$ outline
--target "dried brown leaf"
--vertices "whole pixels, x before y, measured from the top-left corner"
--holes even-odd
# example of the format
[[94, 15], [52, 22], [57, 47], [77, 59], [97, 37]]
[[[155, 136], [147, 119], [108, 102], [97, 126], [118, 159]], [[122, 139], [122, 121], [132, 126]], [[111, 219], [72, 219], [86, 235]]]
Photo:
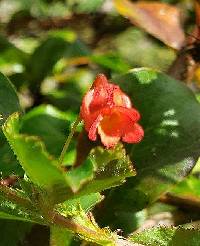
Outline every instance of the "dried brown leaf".
[[185, 35], [180, 23], [180, 12], [178, 8], [174, 6], [168, 4], [155, 2], [148, 2], [142, 1], [135, 3], [133, 3], [128, 0], [114, 0], [115, 5], [119, 13], [128, 18], [135, 25], [143, 29], [155, 37], [162, 41], [167, 45], [175, 49], [179, 49], [183, 46], [185, 39]]

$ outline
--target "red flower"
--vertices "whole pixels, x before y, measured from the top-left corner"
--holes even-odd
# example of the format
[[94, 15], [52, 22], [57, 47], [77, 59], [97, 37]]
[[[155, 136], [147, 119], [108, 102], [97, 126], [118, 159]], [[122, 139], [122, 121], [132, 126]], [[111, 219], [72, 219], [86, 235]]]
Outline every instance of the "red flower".
[[140, 114], [137, 110], [133, 108], [130, 100], [128, 96], [116, 85], [109, 83], [107, 79], [103, 74], [99, 74], [96, 78], [91, 89], [87, 92], [83, 99], [80, 113], [81, 117], [84, 121], [86, 131], [88, 132], [88, 136], [90, 140], [95, 141], [97, 138], [97, 133], [99, 134], [102, 142], [107, 148], [114, 147], [121, 139], [125, 142], [130, 143], [137, 143], [141, 141], [144, 135], [144, 132], [142, 128], [137, 122], [140, 118]]

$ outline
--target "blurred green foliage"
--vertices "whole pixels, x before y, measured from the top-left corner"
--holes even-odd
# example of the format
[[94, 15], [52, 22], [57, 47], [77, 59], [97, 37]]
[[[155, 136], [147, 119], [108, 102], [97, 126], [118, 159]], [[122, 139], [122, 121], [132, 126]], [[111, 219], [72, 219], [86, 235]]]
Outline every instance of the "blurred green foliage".
[[[170, 214], [170, 225], [178, 225], [200, 219], [200, 213], [189, 209], [179, 209], [180, 204], [166, 205], [156, 202], [167, 190], [175, 198], [187, 198], [200, 205], [200, 194], [199, 163], [191, 174], [186, 178], [199, 157], [199, 121], [200, 107], [191, 92], [178, 82], [157, 71], [166, 72], [176, 57], [176, 52], [142, 30], [134, 26], [117, 12], [111, 0], [0, 0], [0, 71], [6, 76], [0, 75], [0, 114], [3, 118], [0, 122], [1, 126], [11, 114], [17, 111], [22, 112], [19, 121], [11, 118], [4, 130], [10, 145], [0, 130], [0, 176], [6, 182], [10, 182], [6, 178], [18, 176], [19, 180], [13, 186], [19, 195], [39, 204], [40, 195], [46, 198], [50, 211], [55, 203], [64, 202], [57, 205], [56, 210], [81, 224], [102, 234], [103, 241], [111, 238], [110, 230], [101, 231], [94, 222], [91, 213], [88, 218], [85, 214], [94, 209], [95, 218], [99, 224], [115, 229], [122, 229], [123, 236], [143, 226], [147, 220], [164, 213]], [[98, 73], [104, 73], [121, 87], [130, 97], [142, 116], [141, 123], [145, 129], [145, 140], [137, 146], [126, 146], [126, 152], [121, 144], [113, 151], [94, 146], [93, 150], [82, 166], [73, 169], [72, 165], [76, 159], [76, 148], [78, 136], [82, 128], [80, 124], [68, 149], [62, 166], [58, 166], [58, 159], [64, 143], [79, 112], [82, 98]], [[49, 239], [53, 245], [64, 246], [81, 245], [81, 241], [72, 233], [53, 226], [47, 230], [44, 218], [39, 213], [39, 208], [31, 212], [22, 206], [18, 206], [0, 193], [0, 228], [3, 236], [0, 245], [5, 246], [49, 245]], [[189, 246], [196, 246], [199, 242], [199, 231], [174, 227], [169, 229], [161, 227], [133, 235], [129, 239], [133, 242], [149, 245], [179, 245], [180, 238], [186, 237], [185, 243], [190, 240]], [[190, 29], [194, 24], [195, 17], [192, 1], [186, 0], [164, 0], [159, 2], [169, 3], [180, 7], [184, 13], [186, 29]], [[103, 190], [123, 184], [127, 176], [129, 181], [117, 188], [105, 191]], [[131, 68], [148, 67], [152, 69], [143, 69], [130, 72]], [[136, 167], [137, 177], [135, 171], [130, 167]], [[29, 137], [34, 135], [38, 138]]]

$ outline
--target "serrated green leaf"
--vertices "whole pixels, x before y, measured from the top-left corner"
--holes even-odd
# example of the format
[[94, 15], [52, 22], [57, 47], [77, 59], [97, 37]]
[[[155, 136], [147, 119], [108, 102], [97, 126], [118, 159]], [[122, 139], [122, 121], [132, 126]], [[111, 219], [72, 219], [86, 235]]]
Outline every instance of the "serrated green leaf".
[[136, 172], [134, 168], [132, 163], [126, 153], [125, 149], [124, 149], [122, 144], [118, 144], [114, 149], [111, 149], [107, 150], [101, 147], [97, 147], [91, 151], [91, 153], [89, 157], [93, 163], [95, 167], [96, 171], [95, 171], [93, 180], [84, 186], [80, 192], [81, 195], [89, 193], [98, 192], [112, 187], [120, 185], [124, 182], [127, 177], [130, 177], [136, 175]]
[[130, 96], [134, 105], [139, 111], [141, 115], [141, 124], [144, 128], [145, 136], [141, 143], [136, 145], [132, 144], [127, 145], [127, 152], [131, 159], [136, 164], [137, 176], [129, 179], [128, 182], [112, 193], [109, 199], [108, 204], [112, 203], [116, 210], [124, 210], [135, 211], [140, 210], [156, 200], [162, 194], [167, 191], [175, 184], [187, 176], [196, 163], [200, 153], [200, 106], [192, 92], [183, 84], [159, 72], [149, 69], [141, 68], [143, 69], [135, 69], [124, 75], [115, 78], [113, 81], [119, 84], [122, 89]]
[[74, 169], [69, 170], [66, 174], [58, 165], [58, 162], [47, 153], [44, 144], [37, 137], [24, 135], [19, 133], [20, 127], [18, 114], [13, 114], [8, 120], [3, 127], [4, 133], [23, 168], [33, 183], [37, 184], [40, 188], [45, 189], [49, 198], [51, 197], [52, 202], [55, 203], [59, 202], [66, 197], [65, 199], [74, 196], [78, 197], [84, 195], [101, 191], [120, 184], [125, 181], [125, 178], [130, 176], [135, 175], [132, 165], [122, 145], [117, 146], [114, 150], [105, 150], [102, 148], [98, 148], [94, 150], [84, 164]]
[[68, 186], [63, 174], [62, 170], [58, 168], [58, 164], [56, 160], [55, 160], [46, 152], [44, 144], [36, 137], [19, 134], [19, 114], [13, 114], [5, 124], [3, 127], [4, 134], [5, 134], [8, 140], [20, 163], [27, 174], [31, 180], [33, 182], [39, 186], [43, 189], [47, 190], [49, 194], [48, 195], [52, 195], [52, 199], [58, 197], [62, 194], [67, 194]]
[[32, 211], [28, 210], [21, 206], [12, 202], [9, 200], [4, 198], [3, 194], [0, 193], [0, 218], [2, 219], [17, 220], [26, 222], [30, 222], [35, 223], [44, 224], [44, 222], [40, 215], [35, 211]]
[[148, 229], [141, 232], [132, 234], [129, 238], [129, 240], [135, 243], [139, 243], [145, 246], [197, 246], [199, 245], [200, 235], [200, 231], [198, 230], [190, 229], [186, 229], [178, 227], [173, 227], [169, 228], [165, 227], [157, 227], [149, 229]]
[[80, 205], [75, 202], [73, 205], [71, 204], [69, 209], [67, 206], [62, 206], [62, 204], [58, 207], [58, 211], [63, 215], [67, 217], [69, 216], [73, 221], [87, 229], [83, 234], [79, 235], [81, 238], [87, 241], [96, 243], [99, 245], [103, 245], [112, 246], [116, 245], [115, 242], [117, 240], [117, 236], [116, 234], [111, 232], [108, 228], [100, 228], [95, 221], [95, 220], [91, 213], [89, 215], [82, 209]]

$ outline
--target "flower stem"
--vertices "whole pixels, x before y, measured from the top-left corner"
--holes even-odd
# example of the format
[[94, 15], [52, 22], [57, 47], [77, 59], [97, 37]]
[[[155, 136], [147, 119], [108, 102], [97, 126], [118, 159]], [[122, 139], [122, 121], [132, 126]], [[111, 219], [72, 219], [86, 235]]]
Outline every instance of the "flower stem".
[[72, 139], [76, 129], [78, 125], [81, 121], [80, 116], [78, 116], [74, 123], [73, 123], [71, 131], [68, 137], [67, 137], [61, 153], [59, 159], [59, 164], [61, 165], [63, 162], [65, 154], [67, 150]]

